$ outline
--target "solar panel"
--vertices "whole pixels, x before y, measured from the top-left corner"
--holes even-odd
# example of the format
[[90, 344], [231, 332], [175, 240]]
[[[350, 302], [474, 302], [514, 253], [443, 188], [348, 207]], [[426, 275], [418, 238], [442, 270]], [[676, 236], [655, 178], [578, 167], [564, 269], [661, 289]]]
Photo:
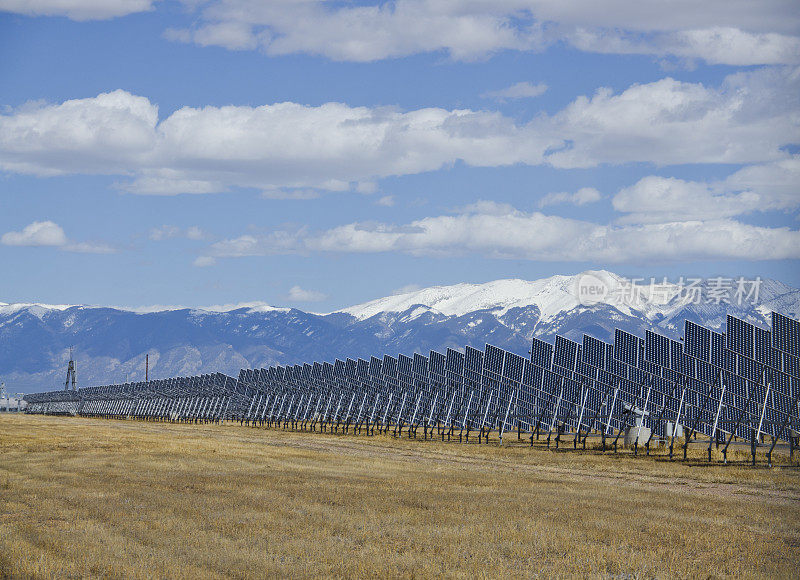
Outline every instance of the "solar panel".
[[671, 356], [670, 347], [670, 341], [668, 337], [660, 335], [648, 330], [645, 336], [645, 359], [649, 362], [656, 364], [663, 367], [670, 367]]
[[556, 336], [553, 358], [553, 364], [566, 369], [574, 369], [577, 361], [579, 346], [578, 344], [565, 338], [560, 336]]
[[743, 320], [727, 315], [726, 347], [730, 350], [747, 357], [753, 359], [755, 358], [755, 327]]
[[588, 335], [584, 335], [583, 342], [583, 347], [581, 350], [581, 357], [583, 362], [599, 369], [606, 369], [611, 355], [612, 346], [600, 340]]
[[800, 322], [772, 311], [772, 346], [776, 349], [789, 354], [795, 357], [800, 357]]
[[553, 345], [539, 339], [533, 337], [532, 341], [531, 356], [531, 362], [539, 367], [549, 369], [552, 361]]
[[484, 365], [484, 371], [489, 372], [495, 375], [499, 375], [502, 373], [505, 351], [494, 346], [487, 344], [485, 348]]
[[641, 338], [616, 328], [613, 356], [618, 360], [634, 367], [638, 367], [641, 347]]

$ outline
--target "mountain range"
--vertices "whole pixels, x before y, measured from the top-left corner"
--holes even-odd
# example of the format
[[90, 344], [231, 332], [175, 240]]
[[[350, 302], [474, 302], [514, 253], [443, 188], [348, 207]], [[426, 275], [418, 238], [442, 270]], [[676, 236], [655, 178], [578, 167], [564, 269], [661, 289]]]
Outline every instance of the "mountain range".
[[10, 392], [30, 392], [63, 388], [70, 347], [74, 347], [79, 387], [144, 379], [145, 358], [148, 354], [151, 379], [220, 371], [235, 376], [240, 369], [349, 357], [419, 352], [471, 345], [481, 349], [486, 342], [524, 355], [533, 336], [550, 340], [557, 334], [579, 341], [584, 333], [611, 341], [615, 326], [640, 335], [648, 329], [679, 338], [685, 319], [716, 329], [724, 328], [726, 313], [766, 327], [772, 310], [797, 319], [800, 312], [800, 290], [767, 278], [748, 288], [748, 295], [738, 296], [736, 281], [719, 279], [696, 280], [688, 284], [636, 284], [608, 271], [591, 271], [571, 276], [556, 276], [533, 281], [512, 279], [483, 283], [432, 287], [390, 296], [330, 313], [314, 313], [292, 308], [277, 308], [262, 303], [209, 309], [170, 308], [148, 311], [95, 306], [0, 303], [0, 376]]

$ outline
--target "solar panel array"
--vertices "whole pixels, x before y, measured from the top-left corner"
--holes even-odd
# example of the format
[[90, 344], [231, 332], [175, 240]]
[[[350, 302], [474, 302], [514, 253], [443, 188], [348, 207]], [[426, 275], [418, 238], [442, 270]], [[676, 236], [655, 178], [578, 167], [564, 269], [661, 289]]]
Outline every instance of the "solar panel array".
[[749, 443], [754, 457], [757, 445], [769, 444], [768, 458], [778, 441], [789, 442], [792, 450], [800, 421], [800, 322], [773, 312], [771, 330], [728, 315], [726, 333], [719, 333], [686, 320], [684, 336], [680, 341], [649, 331], [642, 337], [617, 329], [611, 344], [587, 335], [578, 343], [557, 335], [553, 344], [533, 338], [529, 359], [486, 343], [483, 351], [466, 345], [463, 351], [448, 348], [446, 352], [351, 359], [241, 370], [237, 379], [217, 374], [28, 395], [28, 412], [183, 421], [220, 421], [233, 418], [243, 423], [337, 432], [389, 432], [399, 435], [464, 439], [477, 430], [478, 442], [497, 431], [500, 441], [509, 430], [530, 434], [530, 441], [544, 437], [557, 446], [567, 441], [585, 449], [588, 437], [599, 439], [603, 450], [617, 444], [623, 434], [635, 429], [634, 448], [643, 447], [649, 455], [653, 441], [668, 446], [671, 457], [677, 440], [685, 456], [690, 441], [705, 441], [710, 460], [712, 445], [722, 446], [724, 456], [733, 439]]
[[79, 415], [90, 417], [125, 418], [182, 421], [219, 421], [231, 416], [244, 405], [246, 398], [238, 390], [238, 384], [234, 378], [218, 373], [190, 377], [181, 377], [148, 381], [82, 388], [75, 391], [57, 391], [26, 396], [29, 414], [46, 414]]

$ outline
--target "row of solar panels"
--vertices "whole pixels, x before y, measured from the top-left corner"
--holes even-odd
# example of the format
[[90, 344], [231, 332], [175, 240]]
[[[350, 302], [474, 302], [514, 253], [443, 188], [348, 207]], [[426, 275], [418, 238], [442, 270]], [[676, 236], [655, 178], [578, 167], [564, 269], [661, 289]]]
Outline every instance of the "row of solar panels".
[[142, 418], [155, 418], [175, 420], [221, 420], [245, 404], [243, 396], [239, 391], [236, 379], [220, 373], [190, 377], [181, 377], [148, 381], [82, 388], [77, 391], [56, 391], [25, 396], [28, 403], [28, 414], [61, 414]]
[[732, 435], [750, 440], [765, 435], [788, 441], [792, 429], [800, 429], [798, 398], [800, 391], [800, 322], [773, 312], [771, 332], [729, 316], [725, 335], [687, 321], [683, 343], [648, 331], [643, 338], [617, 329], [613, 345], [585, 335], [581, 344], [557, 336], [553, 345], [534, 338], [529, 359], [487, 344], [483, 351], [474, 348], [405, 356], [324, 362], [241, 371], [238, 380], [220, 374], [82, 389], [71, 395], [65, 391], [29, 396], [29, 412], [46, 412], [46, 404], [64, 403], [64, 397], [75, 397], [76, 413], [178, 419], [227, 419], [358, 424], [454, 429], [498, 429], [500, 433], [513, 428], [528, 431], [618, 432], [638, 422], [658, 437], [668, 437], [670, 425], [681, 425], [712, 438]]

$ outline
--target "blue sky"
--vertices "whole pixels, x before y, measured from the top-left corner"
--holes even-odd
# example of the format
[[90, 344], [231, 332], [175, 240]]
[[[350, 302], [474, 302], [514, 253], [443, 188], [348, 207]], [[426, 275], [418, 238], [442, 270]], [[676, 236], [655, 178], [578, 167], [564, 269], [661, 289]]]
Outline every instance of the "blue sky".
[[515, 277], [530, 279], [600, 267], [633, 277], [762, 276], [800, 285], [800, 67], [800, 11], [793, 2], [609, 2], [525, 0], [353, 2], [222, 0], [0, 0], [0, 302], [205, 306], [257, 301], [323, 312], [389, 294], [401, 288]]

